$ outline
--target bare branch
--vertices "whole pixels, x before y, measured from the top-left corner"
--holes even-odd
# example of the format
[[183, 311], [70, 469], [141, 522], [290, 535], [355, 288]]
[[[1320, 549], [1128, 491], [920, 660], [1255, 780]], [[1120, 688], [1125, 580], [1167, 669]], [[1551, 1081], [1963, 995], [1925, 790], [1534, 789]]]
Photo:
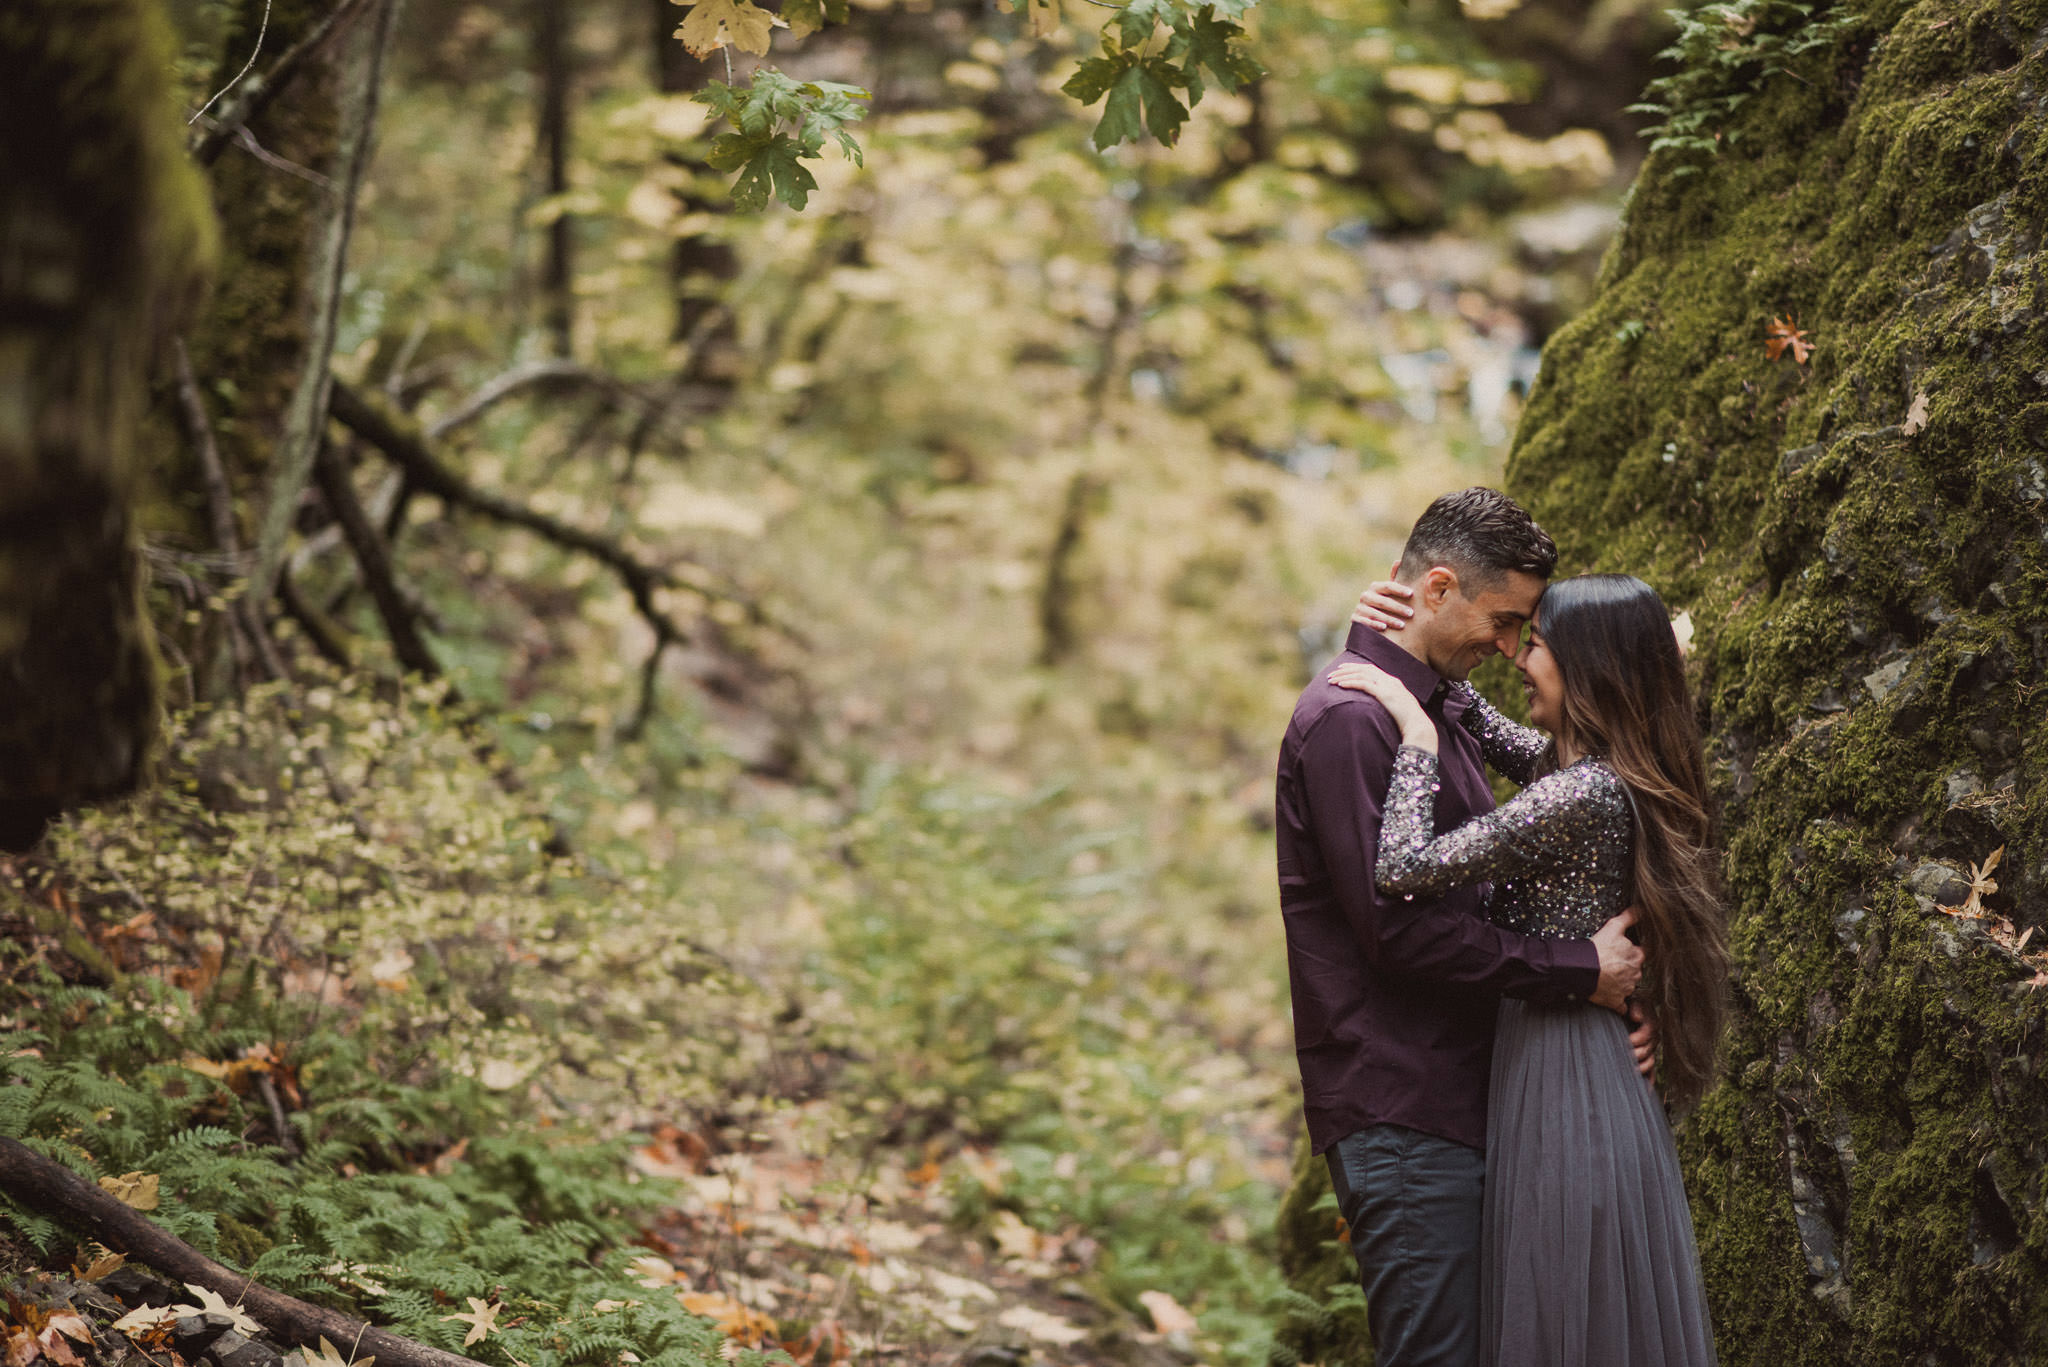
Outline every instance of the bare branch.
[[216, 550], [231, 560], [239, 559], [242, 552], [234, 514], [232, 494], [211, 424], [182, 338], [172, 338], [172, 348], [178, 394], [188, 433], [198, 462]]
[[330, 415], [405, 471], [415, 490], [498, 521], [528, 530], [555, 544], [597, 560], [616, 575], [659, 640], [689, 643], [698, 634], [666, 613], [657, 600], [660, 590], [681, 589], [710, 600], [738, 604], [752, 622], [794, 635], [787, 627], [772, 623], [757, 605], [704, 567], [681, 561], [664, 567], [639, 558], [620, 543], [569, 524], [516, 501], [478, 487], [439, 459], [416, 424], [383, 408], [336, 377], [332, 384]]
[[426, 425], [425, 434], [429, 439], [438, 440], [480, 417], [499, 402], [527, 388], [552, 384], [578, 384], [596, 387], [651, 408], [654, 402], [616, 378], [604, 372], [571, 360], [552, 358], [523, 363], [488, 381], [450, 411]]
[[338, 668], [346, 671], [353, 667], [352, 657], [342, 633], [327, 616], [305, 598], [294, 577], [292, 563], [287, 563], [280, 573], [277, 589], [279, 598], [287, 613], [298, 625], [320, 655]]
[[442, 677], [441, 667], [421, 635], [416, 611], [397, 585], [387, 548], [355, 492], [349, 471], [337, 449], [324, 440], [315, 459], [314, 475], [324, 497], [354, 555], [364, 583], [369, 590], [401, 666], [431, 679]]
[[[229, 482], [220, 456], [217, 441], [182, 338], [171, 339], [176, 383], [181, 409], [200, 470], [216, 549], [233, 574], [240, 574], [245, 567]], [[285, 678], [286, 669], [267, 630], [260, 608], [245, 595], [235, 601], [229, 612], [231, 631], [248, 644], [268, 679]]]

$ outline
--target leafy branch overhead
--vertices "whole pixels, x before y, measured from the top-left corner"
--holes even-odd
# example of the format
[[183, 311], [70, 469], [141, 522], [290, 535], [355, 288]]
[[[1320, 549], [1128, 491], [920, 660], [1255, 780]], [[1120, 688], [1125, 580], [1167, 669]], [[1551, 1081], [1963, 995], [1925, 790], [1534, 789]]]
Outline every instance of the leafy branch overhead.
[[[1171, 147], [1210, 82], [1232, 92], [1263, 75], [1262, 68], [1241, 49], [1246, 33], [1238, 21], [1256, 0], [1225, 0], [1193, 7], [1182, 0], [1127, 0], [1100, 29], [1101, 55], [1085, 59], [1061, 89], [1085, 106], [1104, 103], [1092, 140], [1099, 150], [1151, 135]], [[770, 67], [762, 67], [743, 85], [713, 81], [694, 98], [712, 109], [735, 130], [715, 138], [707, 161], [717, 169], [735, 172], [734, 206], [759, 211], [772, 197], [794, 209], [803, 209], [818, 183], [803, 163], [820, 157], [829, 138], [858, 166], [863, 155], [847, 127], [864, 117], [867, 90], [832, 82], [799, 82]], [[778, 15], [745, 0], [674, 0], [689, 11], [673, 35], [699, 59], [730, 49], [757, 56], [768, 55], [774, 29], [781, 26], [800, 38], [848, 18], [848, 0], [791, 0]], [[1033, 34], [1043, 39], [1063, 23], [1057, 0], [1003, 0], [1006, 9], [1022, 5]]]
[[[1132, 0], [1102, 27], [1102, 55], [1085, 60], [1061, 89], [1087, 106], [1105, 99], [1104, 110], [1092, 137], [1097, 148], [1105, 149], [1126, 140], [1138, 141], [1146, 131], [1169, 147], [1175, 143], [1193, 105], [1198, 104], [1206, 91], [1202, 71], [1230, 93], [1264, 74], [1258, 64], [1239, 48], [1245, 32], [1235, 20], [1248, 6], [1235, 0], [1193, 8], [1167, 0]], [[1169, 36], [1156, 53], [1152, 51], [1162, 24]], [[1186, 92], [1185, 104], [1176, 92]]]

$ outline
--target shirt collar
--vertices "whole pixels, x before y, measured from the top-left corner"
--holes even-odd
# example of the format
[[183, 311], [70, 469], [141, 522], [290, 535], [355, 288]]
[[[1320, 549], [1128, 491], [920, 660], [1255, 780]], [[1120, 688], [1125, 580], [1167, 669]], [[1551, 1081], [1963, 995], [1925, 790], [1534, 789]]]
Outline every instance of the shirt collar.
[[1379, 631], [1361, 623], [1353, 623], [1350, 627], [1346, 645], [1348, 651], [1385, 670], [1401, 682], [1427, 707], [1439, 707], [1458, 696], [1445, 679], [1427, 664], [1395, 644]]

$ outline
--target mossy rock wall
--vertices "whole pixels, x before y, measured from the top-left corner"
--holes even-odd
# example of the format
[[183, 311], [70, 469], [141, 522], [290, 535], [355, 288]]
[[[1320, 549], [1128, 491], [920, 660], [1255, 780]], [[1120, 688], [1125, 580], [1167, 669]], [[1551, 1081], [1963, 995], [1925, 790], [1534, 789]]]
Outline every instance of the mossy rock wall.
[[[1662, 150], [1645, 164], [1591, 308], [1552, 339], [1509, 465], [1508, 484], [1561, 542], [1565, 572], [1625, 569], [1645, 576], [1695, 620], [1703, 715], [1724, 814], [1738, 1007], [1722, 1081], [1679, 1131], [1722, 1354], [1727, 1364], [1982, 1364], [2038, 1361], [2048, 1354], [2048, 1084], [2041, 1079], [2048, 993], [1983, 924], [1940, 911], [1965, 899], [1973, 865], [2005, 849], [1984, 906], [2023, 933], [2048, 919], [2048, 103], [2048, 3], [1877, 3], [1822, 12], [1810, 29], [1789, 6], [1736, 0], [1702, 49], [1727, 67], [1717, 152]], [[1732, 54], [1761, 49], [1773, 23], [1784, 36], [1831, 34], [1782, 76]], [[1818, 348], [1805, 361], [1766, 355], [1767, 324], [1789, 317]]]
[[[1644, 168], [1591, 309], [1552, 340], [1509, 466], [1509, 486], [1559, 539], [1567, 571], [1625, 569], [1648, 577], [1697, 623], [1704, 717], [1724, 810], [1738, 1014], [1722, 1084], [1682, 1126], [1680, 1140], [1725, 1363], [2018, 1363], [2048, 1354], [2048, 1086], [2041, 1078], [2048, 996], [1981, 925], [1940, 911], [1965, 899], [1972, 864], [2005, 849], [1986, 907], [2026, 931], [2048, 917], [2048, 253], [2048, 3], [1894, 3], [1837, 11], [1835, 41], [1788, 76], [1753, 73], [1715, 154], [1658, 152]], [[1806, 362], [1766, 355], [1766, 326], [1791, 317], [1818, 347]]]

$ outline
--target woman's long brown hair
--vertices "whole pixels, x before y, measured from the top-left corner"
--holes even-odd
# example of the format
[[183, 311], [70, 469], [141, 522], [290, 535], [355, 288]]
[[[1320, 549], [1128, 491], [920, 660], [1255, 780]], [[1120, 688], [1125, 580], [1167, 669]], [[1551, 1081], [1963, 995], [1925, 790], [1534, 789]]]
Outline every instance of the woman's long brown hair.
[[1700, 735], [1676, 640], [1664, 603], [1648, 584], [1630, 575], [1603, 574], [1568, 578], [1551, 584], [1538, 607], [1539, 632], [1558, 665], [1564, 691], [1559, 739], [1579, 751], [1602, 758], [1625, 784], [1635, 812], [1633, 901], [1640, 911], [1638, 935], [1646, 960], [1641, 994], [1653, 1011], [1662, 1050], [1667, 1095], [1681, 1106], [1698, 1098], [1714, 1079], [1725, 1010], [1729, 951]]

